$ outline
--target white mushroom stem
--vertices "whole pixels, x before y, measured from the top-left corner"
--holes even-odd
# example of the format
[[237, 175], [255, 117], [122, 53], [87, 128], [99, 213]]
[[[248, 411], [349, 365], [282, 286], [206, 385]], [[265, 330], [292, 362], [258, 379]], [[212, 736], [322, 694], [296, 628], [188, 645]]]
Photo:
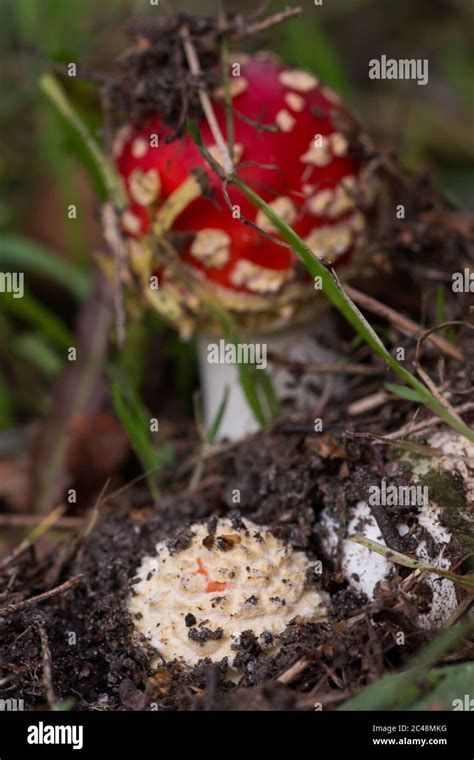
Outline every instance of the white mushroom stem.
[[232, 356], [233, 350], [222, 338], [205, 336], [198, 337], [198, 350], [204, 423], [206, 430], [210, 429], [218, 414], [227, 386], [228, 390], [227, 402], [216, 440], [221, 441], [225, 439], [235, 441], [259, 430], [259, 425], [252, 412], [240, 384], [238, 362], [232, 362], [232, 358], [243, 358], [252, 357], [257, 366], [261, 366], [269, 373], [278, 397], [293, 409], [306, 409], [308, 413], [308, 425], [313, 426], [312, 412], [316, 415], [319, 402], [328, 391], [329, 384], [331, 394], [339, 394], [345, 385], [341, 376], [322, 377], [317, 375], [295, 377], [289, 368], [272, 364], [267, 358], [272, 354], [282, 357], [288, 362], [307, 364], [336, 362], [337, 358], [334, 352], [322, 347], [312, 336], [301, 330], [293, 330], [284, 333], [247, 339], [238, 345], [236, 357]]
[[226, 439], [234, 441], [242, 438], [258, 430], [258, 424], [247, 402], [239, 381], [238, 365], [221, 363], [215, 364], [209, 362], [209, 351], [219, 340], [215, 337], [199, 336], [198, 341], [198, 355], [203, 413], [204, 428], [209, 431], [215, 420], [224, 397], [226, 386], [228, 390], [228, 398], [223, 417], [216, 438], [217, 442]]

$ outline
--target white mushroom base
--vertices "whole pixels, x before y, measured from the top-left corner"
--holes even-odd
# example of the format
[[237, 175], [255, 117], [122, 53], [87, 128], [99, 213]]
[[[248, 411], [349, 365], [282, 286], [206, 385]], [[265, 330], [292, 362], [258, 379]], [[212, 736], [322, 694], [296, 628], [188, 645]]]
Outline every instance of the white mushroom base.
[[[243, 355], [253, 355], [267, 368], [278, 397], [293, 410], [316, 410], [320, 398], [330, 383], [330, 394], [337, 397], [343, 394], [344, 382], [341, 376], [304, 375], [295, 379], [294, 373], [284, 366], [261, 361], [271, 353], [289, 361], [303, 364], [316, 363], [336, 363], [339, 357], [335, 352], [320, 345], [314, 337], [300, 330], [294, 330], [283, 333], [258, 337], [242, 342], [241, 346], [252, 346], [257, 348], [241, 349]], [[199, 336], [197, 341], [204, 423], [208, 431], [216, 418], [224, 397], [225, 388], [229, 388], [226, 408], [219, 429], [216, 440], [238, 440], [259, 430], [259, 426], [249, 406], [241, 387], [238, 364], [227, 362], [212, 363], [209, 359], [218, 347], [221, 356], [223, 340], [215, 337]], [[331, 333], [331, 327], [328, 322], [327, 332]], [[325, 314], [319, 319], [326, 319]]]
[[195, 524], [190, 527], [194, 535], [187, 547], [176, 553], [171, 553], [165, 541], [157, 543], [155, 556], [144, 557], [137, 572], [139, 580], [129, 601], [129, 609], [138, 632], [142, 633], [161, 657], [166, 660], [178, 659], [191, 666], [206, 657], [216, 662], [228, 656], [230, 665], [236, 653], [234, 647], [243, 631], [252, 631], [264, 648], [277, 646], [277, 637], [296, 616], [307, 622], [316, 622], [326, 618], [325, 595], [306, 585], [307, 575], [314, 572], [314, 565], [303, 552], [296, 551], [272, 535], [269, 530], [248, 520], [235, 522], [229, 519], [220, 519], [211, 537], [205, 524]]
[[[373, 601], [379, 584], [393, 576], [395, 572], [395, 565], [384, 557], [347, 538], [343, 540], [342, 557], [342, 570], [351, 588], [366, 595], [369, 601]], [[420, 628], [427, 629], [440, 627], [455, 610], [458, 605], [455, 586], [451, 581], [428, 573], [423, 580], [429, 587], [432, 594], [428, 612], [418, 614], [417, 619]], [[360, 501], [351, 511], [347, 529], [348, 536], [359, 535], [386, 546], [378, 525], [367, 502]], [[434, 556], [428, 549], [426, 539], [420, 538], [416, 551], [416, 558], [427, 565], [443, 569], [450, 569], [451, 563], [449, 557], [443, 557], [443, 551], [447, 548], [452, 536], [446, 532], [443, 540], [438, 540], [438, 553]], [[324, 535], [325, 545], [331, 555], [335, 556], [338, 540], [338, 526], [332, 517], [325, 511], [322, 516], [320, 527]], [[431, 539], [443, 530], [440, 522], [441, 510], [433, 507], [421, 510], [418, 520], [419, 525], [423, 525]], [[405, 524], [399, 523], [398, 528], [400, 535], [404, 535], [409, 530]]]
[[[357, 534], [385, 546], [385, 542], [371, 508], [366, 501], [361, 501], [349, 510], [345, 537], [342, 542], [342, 571], [349, 585], [354, 591], [365, 594], [370, 602], [376, 595], [379, 584], [393, 576], [396, 566], [384, 557], [350, 540], [350, 536]], [[474, 515], [474, 445], [458, 434], [451, 431], [433, 433], [427, 444], [443, 453], [432, 459], [405, 455], [401, 458], [410, 464], [415, 482], [422, 482], [421, 478], [434, 470], [446, 475], [461, 479], [466, 499], [466, 512], [456, 514], [456, 520], [462, 523], [462, 532], [473, 537]], [[434, 495], [429, 492], [428, 502], [419, 507], [414, 524], [410, 527], [401, 519], [396, 526], [400, 537], [410, 534], [417, 540], [415, 557], [427, 565], [441, 569], [452, 569], [452, 552], [451, 547], [453, 535], [450, 529], [450, 515], [446, 504], [436, 502]], [[420, 628], [435, 628], [441, 626], [457, 608], [458, 603], [455, 583], [428, 572], [422, 577], [432, 593], [428, 611], [419, 612], [417, 618]], [[338, 525], [330, 509], [325, 507], [320, 518], [319, 529], [325, 554], [335, 560], [338, 542]]]

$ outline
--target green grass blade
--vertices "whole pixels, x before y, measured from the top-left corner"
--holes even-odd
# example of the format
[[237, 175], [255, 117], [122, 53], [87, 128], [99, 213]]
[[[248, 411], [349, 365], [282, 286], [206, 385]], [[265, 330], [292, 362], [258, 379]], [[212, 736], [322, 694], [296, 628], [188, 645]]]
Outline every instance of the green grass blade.
[[410, 706], [410, 710], [453, 710], [456, 703], [465, 704], [465, 695], [470, 695], [468, 699], [472, 698], [472, 686], [474, 682], [474, 662], [457, 665], [452, 665], [432, 670], [427, 674], [427, 679], [432, 688], [427, 695], [426, 690], [426, 683], [420, 684], [416, 702]]
[[131, 444], [145, 472], [149, 473], [147, 478], [152, 495], [156, 501], [159, 497], [159, 492], [154, 479], [159, 471], [174, 461], [175, 455], [174, 448], [165, 442], [158, 450], [153, 444], [152, 435], [150, 431], [150, 415], [141, 401], [137, 392], [130, 384], [126, 384], [123, 378], [118, 377], [111, 384], [111, 393], [116, 413], [128, 436]]
[[60, 348], [65, 349], [75, 345], [75, 339], [73, 335], [55, 314], [48, 309], [27, 292], [25, 292], [22, 298], [17, 299], [6, 295], [2, 303], [5, 310], [31, 325], [40, 331], [43, 339], [47, 339], [54, 343]]
[[213, 444], [215, 441], [217, 436], [226, 410], [229, 397], [229, 387], [225, 386], [223, 397], [209, 431], [207, 433], [207, 437], [208, 443]]
[[[240, 363], [238, 367], [239, 382], [249, 406], [262, 429], [266, 427], [272, 416], [277, 416], [281, 411], [279, 403], [270, 378], [266, 371], [253, 365]], [[230, 315], [219, 307], [214, 313], [222, 328], [227, 342], [237, 347], [240, 341]], [[271, 397], [271, 404], [262, 403]]]
[[60, 285], [79, 300], [84, 299], [90, 288], [90, 278], [88, 274], [75, 265], [60, 258], [59, 254], [36, 242], [20, 235], [12, 234], [0, 234], [0, 266], [4, 269], [10, 265], [16, 271], [23, 271], [30, 272], [46, 278], [53, 283]]
[[278, 52], [286, 59], [301, 67], [305, 68], [313, 72], [327, 84], [346, 94], [350, 89], [344, 66], [338, 52], [334, 46], [330, 37], [319, 23], [309, 23], [304, 15], [294, 19], [285, 26], [285, 33], [283, 41], [278, 47]]
[[144, 469], [149, 470], [154, 468], [156, 464], [156, 458], [149, 431], [149, 424], [145, 415], [144, 409], [133, 391], [132, 393], [130, 387], [126, 390], [116, 381], [111, 384], [112, 396], [116, 412], [128, 435], [131, 443]]
[[46, 377], [54, 377], [60, 371], [62, 364], [61, 360], [57, 354], [51, 347], [49, 343], [43, 339], [42, 335], [31, 333], [26, 333], [18, 338], [15, 344], [14, 351], [15, 355], [23, 359], [39, 369]]
[[399, 709], [417, 697], [416, 682], [424, 676], [427, 669], [443, 656], [455, 647], [473, 631], [474, 621], [470, 620], [448, 630], [423, 649], [421, 653], [414, 658], [408, 670], [396, 675], [386, 675], [337, 708], [341, 711], [366, 710], [370, 711]]
[[461, 421], [452, 416], [450, 412], [441, 404], [428, 388], [398, 362], [385, 347], [379, 337], [359, 310], [344, 292], [339, 282], [313, 254], [303, 241], [269, 205], [254, 191], [235, 175], [228, 180], [240, 189], [253, 204], [257, 208], [263, 211], [281, 235], [291, 246], [312, 276], [320, 278], [326, 296], [364, 340], [407, 385], [412, 387], [419, 395], [423, 404], [431, 409], [450, 426], [474, 443], [474, 432]]
[[474, 575], [460, 575], [450, 571], [431, 566], [419, 560], [410, 557], [372, 540], [359, 535], [353, 535], [350, 540], [384, 557], [389, 561], [414, 570], [420, 570], [424, 572], [434, 574], [440, 577], [445, 578], [460, 586], [465, 590], [472, 594], [474, 593]]
[[64, 90], [52, 74], [43, 74], [40, 79], [40, 87], [43, 92], [50, 100], [57, 110], [75, 130], [82, 139], [92, 158], [107, 190], [108, 195], [117, 209], [123, 209], [128, 203], [122, 182], [110, 161], [90, 133], [87, 127], [69, 101]]
[[412, 389], [405, 386], [401, 386], [396, 384], [386, 383], [385, 388], [391, 393], [398, 396], [403, 399], [419, 403], [423, 403], [423, 397], [416, 391]]

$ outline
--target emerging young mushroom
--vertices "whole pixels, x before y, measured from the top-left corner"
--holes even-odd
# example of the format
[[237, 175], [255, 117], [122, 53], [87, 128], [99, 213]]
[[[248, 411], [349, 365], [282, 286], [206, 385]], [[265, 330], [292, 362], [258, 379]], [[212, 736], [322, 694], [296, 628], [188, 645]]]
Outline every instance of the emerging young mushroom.
[[[215, 342], [209, 311], [183, 284], [183, 272], [206, 286], [235, 319], [242, 335], [253, 343], [262, 341], [279, 354], [279, 334], [319, 312], [325, 300], [267, 218], [238, 190], [229, 186], [228, 204], [222, 191], [222, 180], [212, 171], [187, 133], [167, 144], [172, 131], [156, 113], [144, 124], [131, 124], [118, 134], [115, 147], [119, 171], [125, 182], [131, 204], [122, 217], [135, 260], [157, 245], [155, 220], [166, 202], [198, 169], [207, 179], [208, 190], [190, 201], [174, 220], [170, 236], [183, 268], [178, 273], [173, 255], [159, 253], [159, 291], [153, 294], [154, 305], [186, 334], [197, 329], [206, 423], [212, 421], [220, 405], [226, 384], [231, 391], [219, 436], [237, 439], [256, 426], [241, 392], [236, 364], [209, 364], [209, 344]], [[250, 58], [235, 57], [229, 82], [232, 98], [234, 129], [233, 158], [239, 177], [254, 189], [302, 237], [316, 256], [329, 264], [346, 278], [352, 270], [354, 253], [364, 238], [366, 223], [364, 211], [372, 203], [372, 190], [360, 156], [353, 146], [354, 122], [338, 96], [308, 72], [281, 66], [272, 56], [263, 54]], [[224, 165], [224, 157], [204, 116], [199, 126], [205, 146], [216, 161]], [[224, 86], [213, 93], [215, 115], [221, 133], [227, 134]], [[296, 358], [307, 360], [307, 351], [299, 346]], [[241, 218], [249, 220], [253, 225], [243, 224]]]
[[258, 640], [262, 649], [277, 649], [280, 635], [291, 621], [298, 617], [302, 622], [318, 622], [326, 618], [326, 596], [315, 589], [315, 563], [310, 561], [303, 552], [295, 551], [278, 539], [266, 528], [247, 520], [222, 518], [218, 520], [212, 533], [204, 523], [191, 525], [188, 545], [178, 550], [164, 542], [157, 543], [155, 556], [144, 557], [137, 572], [137, 582], [129, 602], [129, 610], [138, 631], [143, 634], [160, 656], [167, 661], [177, 659], [192, 667], [201, 659], [208, 658], [215, 662], [227, 657], [231, 666], [242, 633], [250, 631]]
[[[379, 504], [392, 520], [397, 533], [407, 548], [406, 553], [430, 567], [455, 571], [461, 559], [469, 554], [474, 537], [474, 446], [463, 436], [450, 430], [442, 430], [428, 437], [427, 446], [438, 454], [433, 458], [407, 452], [399, 459], [395, 459], [387, 470], [388, 478], [399, 486], [389, 485], [385, 482], [374, 484], [375, 489], [381, 489]], [[395, 572], [396, 566], [386, 558], [351, 540], [350, 536], [357, 534], [386, 547], [369, 498], [348, 508], [346, 537], [342, 542], [342, 571], [351, 588], [366, 595], [371, 602]], [[458, 590], [451, 580], [427, 572], [420, 577], [413, 593], [418, 625], [423, 628], [440, 627], [458, 607]], [[340, 535], [339, 516], [326, 506], [322, 513], [318, 530], [325, 555], [334, 561], [339, 550]], [[408, 476], [399, 474], [400, 464], [406, 469]]]

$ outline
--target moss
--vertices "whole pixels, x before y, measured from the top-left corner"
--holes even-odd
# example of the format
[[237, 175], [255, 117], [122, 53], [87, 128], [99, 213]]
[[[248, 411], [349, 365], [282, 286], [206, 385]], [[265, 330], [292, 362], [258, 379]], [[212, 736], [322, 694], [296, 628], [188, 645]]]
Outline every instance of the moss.
[[430, 498], [444, 510], [443, 519], [451, 533], [458, 539], [467, 550], [474, 551], [474, 533], [472, 515], [467, 514], [470, 510], [467, 500], [464, 480], [458, 474], [439, 469], [431, 469], [424, 475], [420, 477], [423, 483], [428, 486]]
[[437, 469], [432, 469], [420, 478], [429, 489], [430, 496], [436, 503], [454, 513], [459, 513], [465, 510], [467, 505], [464, 482], [459, 476], [445, 470]]

